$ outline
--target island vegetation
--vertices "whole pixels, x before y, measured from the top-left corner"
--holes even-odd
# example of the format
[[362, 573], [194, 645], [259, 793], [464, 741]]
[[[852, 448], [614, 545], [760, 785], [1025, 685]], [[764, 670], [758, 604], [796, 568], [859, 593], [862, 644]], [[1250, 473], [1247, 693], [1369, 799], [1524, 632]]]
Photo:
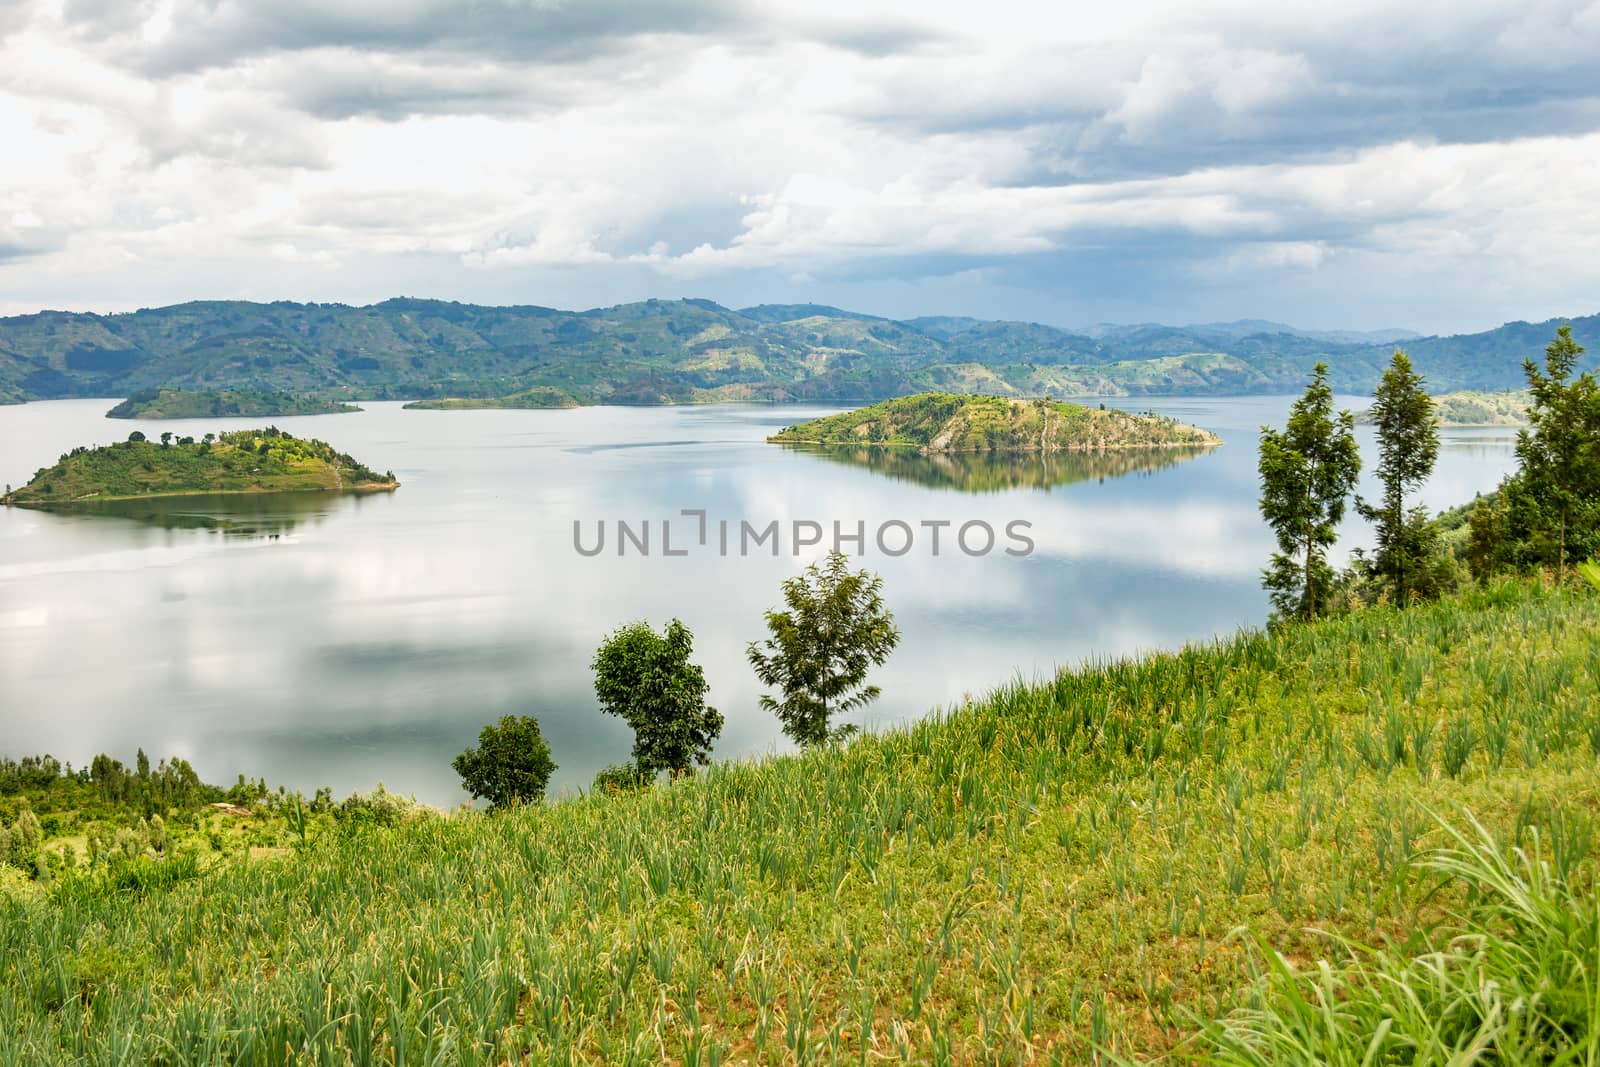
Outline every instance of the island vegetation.
[[322, 441], [297, 438], [272, 426], [264, 429], [205, 434], [201, 440], [164, 433], [155, 442], [136, 430], [127, 441], [94, 448], [79, 447], [61, 456], [53, 466], [40, 469], [26, 485], [13, 490], [8, 486], [0, 504], [41, 507], [175, 495], [325, 491], [370, 492], [396, 489], [399, 483], [391, 473], [380, 474]]
[[569, 408], [579, 406], [577, 401], [569, 394], [557, 388], [539, 386], [508, 395], [487, 397], [449, 397], [414, 401], [403, 405], [406, 409], [429, 410], [531, 409]]
[[1220, 439], [1207, 431], [1157, 415], [1131, 415], [1120, 410], [1088, 407], [1049, 399], [1028, 400], [940, 393], [926, 393], [884, 401], [856, 410], [792, 425], [767, 440], [775, 443], [827, 447], [864, 445], [889, 449], [911, 449], [921, 454], [1098, 452], [1136, 449], [1203, 448], [1220, 444]]
[[346, 413], [362, 410], [357, 407], [316, 397], [250, 389], [190, 390], [155, 388], [137, 392], [108, 411], [107, 418], [184, 419], [235, 417], [273, 417]]
[[[1437, 425], [1447, 427], [1499, 426], [1522, 426], [1527, 424], [1526, 410], [1532, 395], [1527, 390], [1496, 392], [1466, 390], [1439, 395], [1433, 398]], [[1356, 416], [1356, 424], [1370, 425], [1375, 421], [1371, 411], [1363, 411]]]

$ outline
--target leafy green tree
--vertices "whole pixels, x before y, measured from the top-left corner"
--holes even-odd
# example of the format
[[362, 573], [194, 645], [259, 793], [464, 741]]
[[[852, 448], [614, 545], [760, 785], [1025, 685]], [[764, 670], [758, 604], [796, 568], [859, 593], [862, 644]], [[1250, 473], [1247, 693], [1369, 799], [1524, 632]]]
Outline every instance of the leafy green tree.
[[1371, 570], [1401, 605], [1408, 603], [1413, 593], [1431, 597], [1438, 592], [1432, 579], [1440, 553], [1438, 536], [1424, 508], [1406, 508], [1406, 495], [1422, 485], [1432, 471], [1438, 455], [1439, 443], [1433, 402], [1405, 352], [1397, 349], [1376, 391], [1371, 413], [1377, 428], [1379, 451], [1378, 475], [1384, 489], [1377, 505], [1357, 499], [1359, 514], [1376, 525], [1377, 544]]
[[147, 441], [146, 435], [141, 431], [136, 430], [131, 432], [128, 438], [128, 441], [138, 443]]
[[1351, 414], [1345, 411], [1335, 413], [1325, 364], [1317, 363], [1305, 395], [1293, 404], [1285, 430], [1261, 428], [1259, 465], [1262, 487], [1260, 510], [1276, 534], [1278, 549], [1262, 577], [1280, 617], [1310, 619], [1325, 611], [1335, 575], [1326, 561], [1326, 550], [1337, 541], [1337, 528], [1359, 475], [1360, 458]]
[[1593, 372], [1574, 373], [1584, 348], [1572, 338], [1570, 325], [1562, 325], [1546, 350], [1544, 370], [1530, 358], [1523, 362], [1532, 397], [1527, 412], [1529, 427], [1519, 432], [1516, 450], [1521, 470], [1508, 485], [1514, 532], [1523, 538], [1525, 562], [1552, 564], [1564, 571], [1569, 559], [1588, 555], [1600, 548], [1600, 385]]
[[160, 439], [161, 445], [165, 447], [169, 446], [173, 437], [173, 432], [167, 431], [160, 434]]
[[461, 777], [463, 786], [472, 796], [487, 799], [495, 809], [522, 803], [534, 803], [542, 800], [548, 780], [557, 766], [552, 760], [549, 747], [542, 735], [537, 719], [531, 716], [504, 716], [499, 723], [485, 726], [480, 733], [478, 747], [465, 750], [453, 760], [452, 766]]
[[679, 620], [673, 618], [659, 635], [644, 621], [619, 628], [598, 648], [592, 666], [595, 673], [595, 691], [603, 711], [623, 719], [635, 733], [632, 764], [642, 776], [651, 777], [663, 770], [675, 775], [689, 771], [693, 765], [708, 763], [710, 750], [723, 726], [723, 715], [704, 703], [708, 688], [702, 669], [690, 661], [693, 635]]
[[765, 616], [770, 635], [761, 645], [751, 642], [746, 653], [761, 683], [780, 689], [781, 699], [762, 694], [761, 706], [779, 717], [785, 734], [806, 748], [848, 736], [856, 726], [831, 727], [831, 718], [864, 706], [880, 694], [878, 686], [864, 684], [870, 667], [883, 664], [901, 636], [881, 598], [882, 578], [867, 571], [851, 572], [845, 554], [834, 550], [822, 566], [813, 563], [801, 574], [784, 581], [782, 591], [787, 610], [770, 610]]

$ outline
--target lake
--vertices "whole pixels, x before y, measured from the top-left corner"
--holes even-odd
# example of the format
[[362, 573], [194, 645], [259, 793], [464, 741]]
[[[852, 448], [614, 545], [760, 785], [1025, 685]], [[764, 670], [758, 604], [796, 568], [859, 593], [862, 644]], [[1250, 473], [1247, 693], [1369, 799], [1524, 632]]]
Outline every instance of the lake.
[[[194, 434], [272, 422], [299, 436], [317, 436], [403, 483], [392, 495], [195, 498], [136, 502], [94, 515], [0, 508], [0, 755], [51, 753], [78, 766], [102, 750], [130, 764], [135, 750], [190, 759], [204, 780], [227, 785], [239, 773], [307, 791], [330, 784], [339, 796], [377, 783], [441, 806], [464, 800], [449, 762], [485, 724], [507, 714], [537, 714], [559, 767], [553, 787], [584, 788], [599, 767], [628, 758], [629, 731], [596, 709], [588, 665], [608, 632], [631, 620], [684, 620], [726, 725], [716, 755], [732, 758], [788, 749], [745, 658], [746, 643], [764, 636], [763, 613], [779, 603], [779, 584], [832, 542], [833, 524], [866, 534], [863, 564], [880, 573], [902, 644], [874, 677], [884, 696], [855, 718], [868, 728], [905, 721], [1017, 677], [1036, 678], [1087, 659], [1171, 647], [1263, 623], [1269, 607], [1258, 581], [1273, 541], [1258, 516], [1255, 436], [1262, 423], [1281, 424], [1292, 398], [1114, 399], [1112, 406], [1161, 412], [1217, 432], [1225, 445], [1199, 457], [1144, 470], [1138, 464], [902, 462], [882, 469], [765, 444], [776, 429], [839, 408], [746, 406], [451, 412], [403, 411], [398, 403], [370, 403], [358, 414], [255, 420], [106, 420], [113, 398], [0, 406], [0, 481], [19, 485], [71, 447], [122, 440], [132, 430]], [[1448, 429], [1424, 502], [1439, 509], [1493, 488], [1514, 466], [1511, 429]], [[825, 544], [793, 552], [795, 525], [815, 522]], [[1338, 556], [1372, 540], [1366, 524], [1350, 520]], [[779, 535], [741, 553], [742, 522], [760, 534], [776, 521]], [[1375, 460], [1371, 429], [1361, 428], [1365, 463]], [[618, 520], [630, 528], [619, 557]]]

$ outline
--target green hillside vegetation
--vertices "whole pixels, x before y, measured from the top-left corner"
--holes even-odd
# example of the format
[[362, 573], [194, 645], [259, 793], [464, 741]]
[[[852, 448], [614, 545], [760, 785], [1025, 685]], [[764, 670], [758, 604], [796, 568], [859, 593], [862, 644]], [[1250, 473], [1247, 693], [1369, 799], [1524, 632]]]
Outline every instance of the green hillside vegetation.
[[1050, 400], [1027, 401], [1000, 397], [927, 393], [883, 401], [857, 410], [816, 419], [786, 429], [768, 439], [774, 443], [816, 446], [872, 446], [886, 448], [911, 448], [923, 454], [958, 453], [1040, 453], [1165, 448], [1204, 448], [1221, 443], [1215, 435], [1166, 417], [1141, 415]]
[[106, 415], [112, 418], [182, 419], [221, 417], [272, 417], [356, 412], [361, 409], [350, 405], [316, 398], [285, 393], [243, 389], [200, 391], [159, 388], [140, 391], [112, 408]]
[[[1281, 1039], [1321, 1025], [1315, 987], [1336, 988], [1358, 1030], [1375, 995], [1395, 998], [1381, 1062], [1401, 1062], [1423, 1026], [1443, 1027], [1441, 1040], [1532, 1051], [1493, 1062], [1550, 1062], [1561, 1047], [1595, 1048], [1594, 865], [1600, 731], [1600, 597], [1573, 589], [1503, 582], [1405, 611], [1383, 608], [1130, 660], [1094, 663], [1033, 684], [1017, 683], [907, 727], [796, 755], [715, 766], [664, 785], [487, 813], [393, 809], [392, 817], [345, 818], [289, 799], [250, 801], [245, 826], [291, 826], [292, 848], [242, 849], [232, 815], [167, 818], [160, 841], [146, 828], [41, 882], [14, 883], [0, 906], [0, 1060], [9, 1064], [134, 1062], [1083, 1063], [1098, 1049], [1208, 1059], [1264, 1028]], [[1402, 983], [1363, 985], [1362, 971], [1429, 953]], [[1343, 1047], [1366, 1048], [1384, 1011]], [[1387, 941], [1387, 956], [1369, 957], [1357, 946]], [[1482, 843], [1467, 810], [1494, 836]]]
[[55, 465], [39, 470], [26, 486], [7, 492], [0, 503], [24, 506], [56, 506], [81, 502], [168, 495], [313, 491], [382, 491], [399, 487], [392, 473], [381, 475], [322, 441], [296, 438], [273, 427], [226, 433], [197, 442], [186, 437], [167, 444], [137, 439], [94, 448], [78, 447], [60, 457]]
[[[1527, 390], [1496, 392], [1465, 390], [1434, 397], [1435, 411], [1439, 425], [1448, 427], [1493, 426], [1527, 426], [1526, 409], [1532, 395]], [[1357, 424], [1371, 424], [1371, 414], [1364, 410], [1356, 418]]]
[[519, 409], [569, 408], [578, 406], [577, 402], [568, 394], [558, 389], [547, 387], [536, 387], [510, 395], [497, 397], [453, 397], [414, 401], [405, 405], [405, 409], [438, 410]]
[[[110, 315], [50, 311], [0, 319], [0, 395], [30, 399], [131, 394], [153, 388], [279, 392], [338, 400], [500, 399], [544, 387], [582, 404], [660, 404], [735, 400], [864, 402], [931, 390], [1023, 396], [1210, 394], [1293, 391], [1319, 359], [1338, 367], [1341, 389], [1367, 390], [1376, 383], [1391, 350], [1347, 334], [1314, 336], [1269, 323], [1117, 327], [1092, 336], [1042, 324], [931, 317], [900, 322], [818, 305], [768, 305], [736, 311], [705, 300], [654, 300], [577, 312], [534, 306], [491, 307], [421, 299], [395, 299], [364, 307], [331, 304], [196, 302]], [[1437, 389], [1507, 389], [1521, 385], [1515, 360], [1553, 325], [1514, 323], [1483, 334], [1407, 341], [1417, 366]], [[1572, 320], [1577, 337], [1592, 347], [1600, 340], [1600, 315]]]

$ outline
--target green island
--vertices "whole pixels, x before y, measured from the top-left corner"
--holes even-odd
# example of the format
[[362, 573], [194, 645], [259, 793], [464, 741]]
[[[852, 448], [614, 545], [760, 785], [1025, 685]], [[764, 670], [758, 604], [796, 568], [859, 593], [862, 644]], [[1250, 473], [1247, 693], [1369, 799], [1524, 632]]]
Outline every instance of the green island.
[[127, 441], [93, 448], [79, 447], [61, 456], [53, 466], [40, 469], [24, 487], [7, 490], [0, 503], [28, 507], [52, 507], [92, 501], [109, 501], [173, 495], [315, 491], [387, 491], [399, 487], [392, 473], [380, 474], [320, 440], [297, 438], [272, 426], [264, 429], [207, 434], [200, 440], [163, 434], [160, 441], [149, 441], [137, 430]]
[[1090, 452], [1171, 448], [1204, 448], [1218, 446], [1221, 440], [1207, 431], [1156, 415], [1133, 415], [1101, 405], [1098, 409], [1049, 399], [1029, 400], [943, 393], [925, 393], [883, 401], [863, 408], [794, 425], [767, 439], [773, 443], [813, 446], [865, 446], [914, 449], [921, 454]]
[[1584, 589], [1513, 578], [1406, 610], [1388, 606], [1019, 682], [906, 727], [795, 755], [720, 764], [650, 789], [597, 793], [492, 812], [436, 812], [391, 795], [306, 799], [242, 781], [229, 791], [207, 790], [179, 760], [140, 774], [103, 758], [90, 767], [0, 764], [0, 821], [11, 828], [12, 858], [44, 873], [32, 880], [13, 866], [0, 899], [0, 1058], [9, 1063], [106, 1062], [341, 1062], [352, 1049], [376, 1062], [410, 1062], [419, 1048], [450, 1062], [622, 1063], [1085, 1062], [1096, 1052], [1227, 1062], [1228, 1039], [1270, 1004], [1294, 1022], [1295, 1000], [1327, 982], [1358, 1054], [1378, 1024], [1355, 976], [1380, 964], [1357, 945], [1391, 943], [1429, 1013], [1465, 985], [1455, 1033], [1525, 997], [1539, 1006], [1529, 1043], [1583, 1033], [1597, 986], [1593, 881], [1600, 738], [1600, 598]]
[[281, 392], [248, 389], [190, 390], [167, 388], [154, 388], [138, 391], [106, 412], [109, 418], [182, 419], [221, 417], [273, 417], [357, 412], [362, 409], [351, 405], [312, 397]]
[[538, 386], [505, 396], [481, 397], [448, 397], [414, 401], [404, 405], [404, 409], [431, 410], [529, 409], [555, 409], [578, 407], [578, 402], [571, 395], [557, 388]]
[[[1439, 426], [1454, 427], [1493, 426], [1527, 426], [1526, 411], [1532, 395], [1526, 390], [1501, 392], [1466, 390], [1434, 396], [1434, 408]], [[1356, 418], [1357, 424], [1372, 424], [1371, 411], [1362, 411]]]

